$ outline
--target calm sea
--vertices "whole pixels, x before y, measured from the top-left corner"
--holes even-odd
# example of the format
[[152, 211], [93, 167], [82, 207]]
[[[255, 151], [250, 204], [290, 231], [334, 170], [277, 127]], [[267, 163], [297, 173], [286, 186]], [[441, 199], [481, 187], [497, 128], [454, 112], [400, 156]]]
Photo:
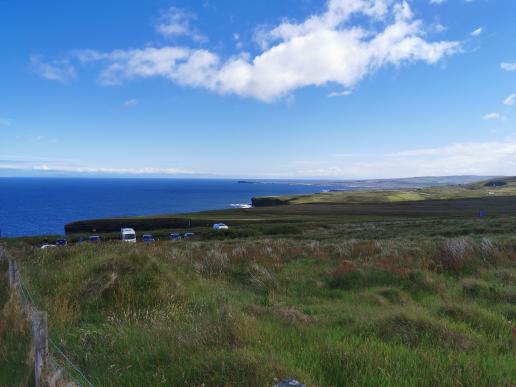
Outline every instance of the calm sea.
[[50, 234], [64, 234], [64, 224], [76, 220], [108, 217], [191, 212], [203, 210], [237, 207], [249, 204], [253, 196], [319, 192], [333, 187], [281, 183], [240, 184], [237, 180], [189, 179], [126, 179], [34, 178], [0, 178], [0, 236], [5, 237]]

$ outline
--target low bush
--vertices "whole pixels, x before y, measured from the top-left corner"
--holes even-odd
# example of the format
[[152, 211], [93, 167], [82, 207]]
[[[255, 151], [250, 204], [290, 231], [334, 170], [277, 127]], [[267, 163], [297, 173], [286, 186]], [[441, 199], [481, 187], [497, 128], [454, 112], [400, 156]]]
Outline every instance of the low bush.
[[391, 315], [380, 319], [375, 322], [375, 327], [379, 335], [383, 340], [400, 342], [410, 347], [415, 347], [422, 345], [432, 346], [438, 343], [439, 345], [460, 350], [472, 350], [478, 347], [480, 343], [479, 337], [472, 333], [462, 332], [451, 326], [446, 324], [441, 321], [421, 313], [404, 311], [394, 313]]

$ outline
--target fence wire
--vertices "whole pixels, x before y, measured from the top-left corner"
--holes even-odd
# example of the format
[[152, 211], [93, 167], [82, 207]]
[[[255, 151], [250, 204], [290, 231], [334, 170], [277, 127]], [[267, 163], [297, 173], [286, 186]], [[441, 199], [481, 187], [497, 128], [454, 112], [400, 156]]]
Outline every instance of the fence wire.
[[[68, 377], [80, 386], [84, 386], [95, 387], [88, 377], [84, 374], [77, 365], [72, 362], [68, 356], [64, 352], [49, 335], [48, 337], [48, 341], [65, 364], [59, 363], [50, 357], [49, 358], [54, 365], [63, 369]], [[22, 280], [20, 272], [16, 264], [15, 278], [17, 278], [20, 290], [20, 292], [23, 304], [33, 309], [37, 309], [33, 298]], [[4, 254], [4, 250], [0, 247], [0, 260]], [[83, 381], [82, 383], [77, 379], [78, 374]], [[75, 377], [71, 370], [72, 370], [76, 373]]]

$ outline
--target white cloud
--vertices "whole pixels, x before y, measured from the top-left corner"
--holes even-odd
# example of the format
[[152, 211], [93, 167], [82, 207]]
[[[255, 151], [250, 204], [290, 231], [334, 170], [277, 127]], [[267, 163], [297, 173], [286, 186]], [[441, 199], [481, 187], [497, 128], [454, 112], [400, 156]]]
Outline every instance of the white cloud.
[[477, 143], [461, 143], [435, 148], [425, 148], [377, 156], [372, 156], [364, 160], [347, 161], [342, 165], [328, 165], [317, 169], [297, 170], [293, 176], [302, 177], [362, 178], [389, 178], [423, 176], [465, 175], [516, 175], [516, 141], [509, 140], [508, 141]]
[[350, 90], [343, 90], [345, 91], [337, 92], [332, 92], [328, 94], [328, 97], [335, 97], [348, 96], [352, 94], [352, 91]]
[[503, 104], [509, 106], [514, 105], [512, 104], [516, 103], [516, 94], [510, 94], [505, 100], [504, 98]]
[[480, 27], [476, 29], [470, 33], [470, 35], [476, 37], [480, 36], [483, 32], [483, 27]]
[[485, 114], [483, 117], [484, 120], [498, 120], [502, 118], [503, 117], [499, 114], [501, 113], [493, 112], [491, 113]]
[[502, 67], [500, 68], [506, 71], [516, 71], [516, 62], [512, 63], [506, 62], [502, 62], [500, 66]]
[[197, 30], [191, 26], [191, 21], [195, 20], [196, 18], [195, 14], [187, 12], [175, 7], [171, 7], [162, 12], [158, 22], [155, 26], [156, 31], [163, 36], [168, 38], [172, 38], [180, 36], [187, 36], [191, 38], [195, 41], [202, 42], [207, 40], [206, 37], [197, 32]]
[[[247, 53], [242, 53], [226, 60], [221, 59], [219, 55], [207, 50], [176, 46], [148, 47], [139, 49], [117, 50], [106, 53], [90, 50], [76, 51], [74, 55], [82, 61], [100, 61], [105, 64], [99, 79], [102, 84], [111, 85], [138, 78], [161, 77], [183, 86], [200, 87], [221, 94], [233, 94], [265, 101], [273, 101], [291, 94], [294, 90], [305, 87], [337, 84], [346, 89], [351, 88], [364, 78], [382, 68], [390, 66], [396, 67], [420, 61], [432, 64], [460, 50], [460, 43], [452, 41], [431, 42], [426, 39], [422, 21], [416, 19], [406, 1], [364, 0], [330, 0], [324, 13], [311, 16], [301, 23], [285, 21], [270, 30], [262, 29], [261, 38], [263, 52], [253, 57]], [[356, 25], [354, 16], [367, 20], [368, 29]], [[184, 30], [179, 27], [171, 27], [170, 33], [177, 34]]]
[[47, 160], [34, 158], [26, 159], [15, 158], [8, 156], [0, 156], [0, 170], [5, 169], [17, 170], [21, 171], [50, 172], [76, 174], [91, 174], [130, 175], [182, 175], [189, 174], [194, 175], [198, 173], [179, 168], [172, 167], [168, 168], [146, 167], [125, 168], [109, 167], [90, 167], [77, 165], [73, 163], [56, 160]]
[[131, 99], [124, 101], [124, 107], [128, 108], [133, 107], [138, 105], [139, 103], [138, 99]]
[[76, 77], [76, 72], [74, 67], [66, 60], [54, 61], [47, 63], [43, 62], [40, 57], [36, 56], [32, 56], [30, 59], [30, 64], [33, 71], [42, 77], [48, 80], [57, 81], [63, 83], [67, 83], [72, 80]]
[[445, 0], [430, 0], [430, 3], [433, 4], [441, 4], [445, 2]]

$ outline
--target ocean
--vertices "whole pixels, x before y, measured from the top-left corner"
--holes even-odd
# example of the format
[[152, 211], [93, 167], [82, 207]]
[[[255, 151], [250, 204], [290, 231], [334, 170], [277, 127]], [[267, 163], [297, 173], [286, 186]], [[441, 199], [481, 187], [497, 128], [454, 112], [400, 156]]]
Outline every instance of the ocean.
[[253, 196], [312, 193], [336, 187], [307, 184], [295, 184], [287, 182], [261, 182], [254, 184], [240, 183], [236, 180], [208, 179], [152, 179], [122, 178], [0, 178], [0, 237], [7, 237], [55, 234], [64, 234], [64, 224], [72, 221], [99, 218], [159, 214], [169, 214], [248, 206]]

